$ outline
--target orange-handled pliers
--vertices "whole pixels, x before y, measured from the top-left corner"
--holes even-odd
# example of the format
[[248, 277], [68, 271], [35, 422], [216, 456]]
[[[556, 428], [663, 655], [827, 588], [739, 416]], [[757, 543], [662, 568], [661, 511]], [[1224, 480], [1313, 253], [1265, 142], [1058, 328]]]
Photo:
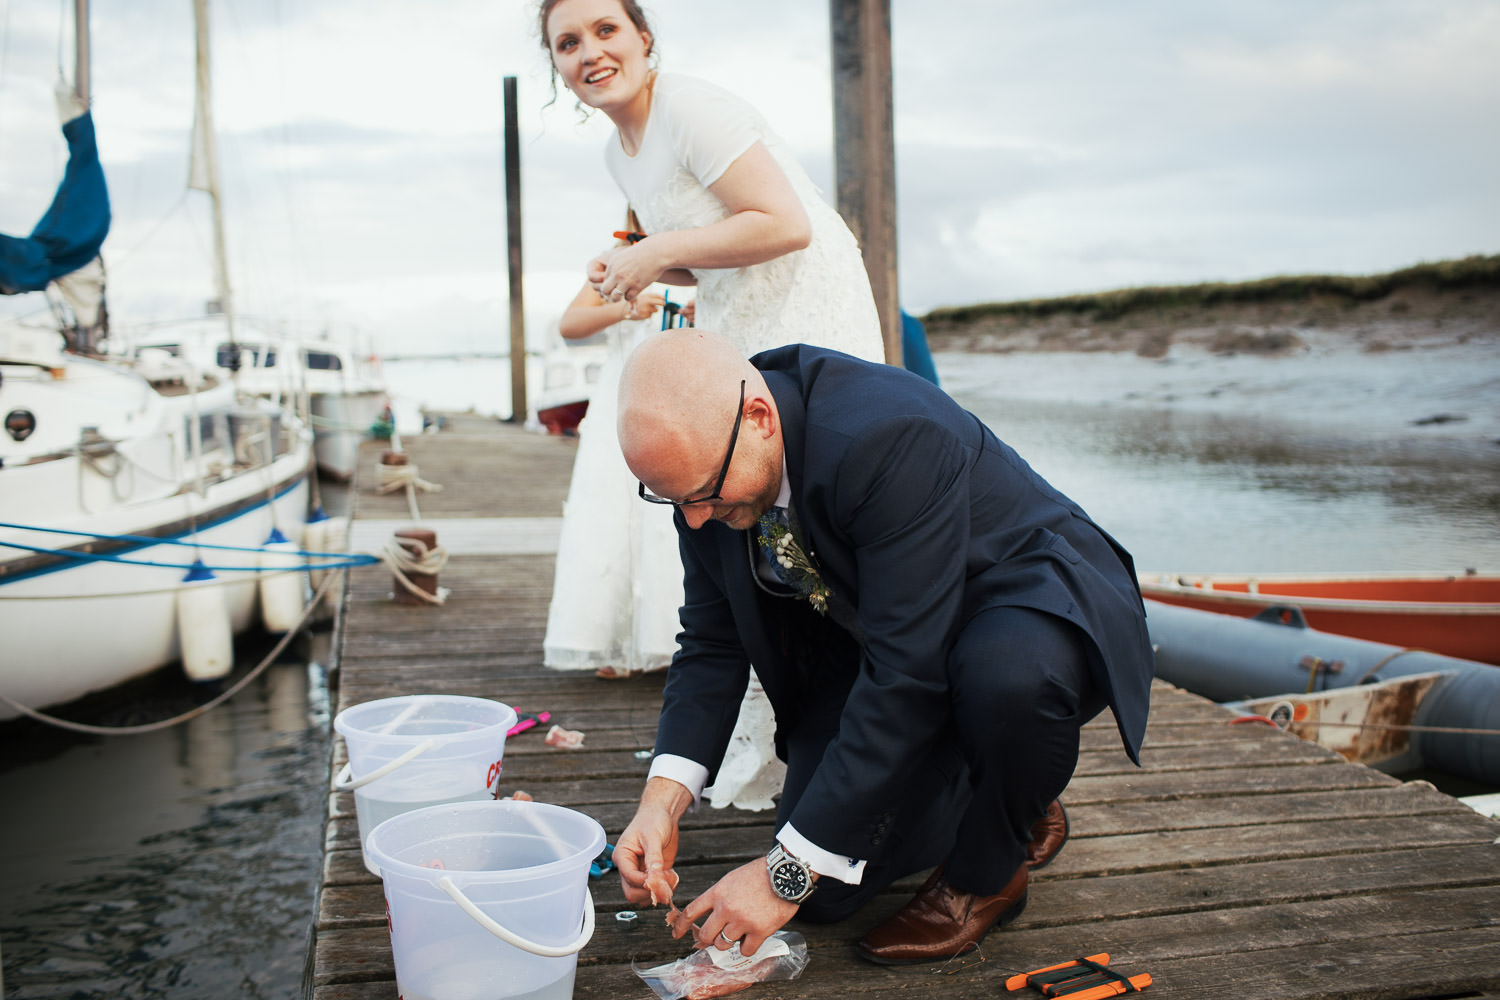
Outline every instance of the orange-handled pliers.
[[1071, 1000], [1101, 1000], [1127, 992], [1139, 991], [1152, 983], [1149, 973], [1126, 977], [1107, 968], [1110, 956], [1106, 953], [1095, 955], [1013, 976], [1005, 982], [1007, 991], [1015, 991], [1030, 985], [1047, 997], [1067, 998]]

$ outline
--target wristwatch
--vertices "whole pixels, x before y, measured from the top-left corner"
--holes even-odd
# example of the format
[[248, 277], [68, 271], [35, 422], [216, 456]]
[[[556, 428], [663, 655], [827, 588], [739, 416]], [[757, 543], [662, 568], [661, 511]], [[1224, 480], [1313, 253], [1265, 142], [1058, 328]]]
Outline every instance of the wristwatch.
[[793, 903], [800, 903], [813, 893], [816, 886], [812, 870], [805, 862], [785, 850], [779, 842], [769, 851], [766, 859], [771, 887], [780, 898]]

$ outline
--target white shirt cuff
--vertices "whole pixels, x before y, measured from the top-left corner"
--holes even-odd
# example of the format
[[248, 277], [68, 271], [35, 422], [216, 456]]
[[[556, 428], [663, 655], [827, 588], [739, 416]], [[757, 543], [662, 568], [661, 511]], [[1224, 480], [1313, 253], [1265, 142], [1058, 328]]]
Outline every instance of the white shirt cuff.
[[856, 885], [861, 883], [866, 861], [835, 854], [822, 849], [813, 844], [788, 823], [781, 828], [776, 837], [785, 850], [804, 862], [819, 875], [829, 877], [848, 884]]
[[647, 780], [659, 776], [668, 778], [681, 784], [689, 790], [693, 797], [693, 805], [697, 807], [708, 778], [708, 771], [706, 767], [690, 759], [670, 754], [662, 754], [654, 757], [648, 773]]

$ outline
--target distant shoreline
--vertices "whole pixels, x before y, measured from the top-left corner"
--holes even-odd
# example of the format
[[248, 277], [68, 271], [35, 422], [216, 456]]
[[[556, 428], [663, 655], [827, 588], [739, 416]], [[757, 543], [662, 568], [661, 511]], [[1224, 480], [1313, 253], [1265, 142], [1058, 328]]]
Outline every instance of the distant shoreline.
[[1500, 255], [1431, 264], [1371, 277], [1310, 276], [1268, 279], [1258, 282], [1130, 289], [1093, 295], [936, 309], [922, 318], [932, 351], [979, 353], [1046, 352], [1126, 352], [1149, 358], [1165, 357], [1174, 347], [1190, 347], [1220, 355], [1296, 356], [1314, 346], [1338, 346], [1364, 354], [1466, 344], [1500, 347]]

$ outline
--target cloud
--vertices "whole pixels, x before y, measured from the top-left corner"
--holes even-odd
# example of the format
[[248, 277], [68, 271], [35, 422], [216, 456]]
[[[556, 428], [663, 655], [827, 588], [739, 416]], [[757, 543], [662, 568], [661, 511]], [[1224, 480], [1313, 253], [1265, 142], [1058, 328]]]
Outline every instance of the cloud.
[[[1461, 0], [1232, 0], [1222, 3], [1002, 0], [892, 4], [901, 296], [909, 310], [1152, 283], [1248, 279], [1276, 273], [1374, 271], [1498, 248], [1500, 196], [1492, 176], [1500, 151], [1500, 7]], [[598, 113], [581, 123], [566, 92], [555, 101], [531, 0], [449, 0], [417, 10], [408, 0], [329, 0], [276, 4], [214, 3], [215, 92], [236, 296], [247, 306], [313, 325], [357, 319], [380, 342], [494, 343], [509, 321], [502, 145], [502, 79], [518, 78], [528, 325], [544, 330], [581, 283], [583, 262], [607, 241], [625, 207], [601, 160], [611, 129]], [[201, 198], [182, 192], [191, 106], [192, 29], [181, 0], [139, 0], [94, 11], [96, 116], [117, 219], [107, 252], [117, 316], [196, 308], [205, 297], [207, 221]], [[766, 0], [756, 5], [650, 0], [663, 69], [710, 78], [756, 103], [831, 199], [834, 155], [828, 7], [808, 0]], [[27, 231], [45, 207], [64, 160], [48, 93], [57, 71], [57, 11], [11, 4], [7, 74], [0, 87], [0, 232]]]

